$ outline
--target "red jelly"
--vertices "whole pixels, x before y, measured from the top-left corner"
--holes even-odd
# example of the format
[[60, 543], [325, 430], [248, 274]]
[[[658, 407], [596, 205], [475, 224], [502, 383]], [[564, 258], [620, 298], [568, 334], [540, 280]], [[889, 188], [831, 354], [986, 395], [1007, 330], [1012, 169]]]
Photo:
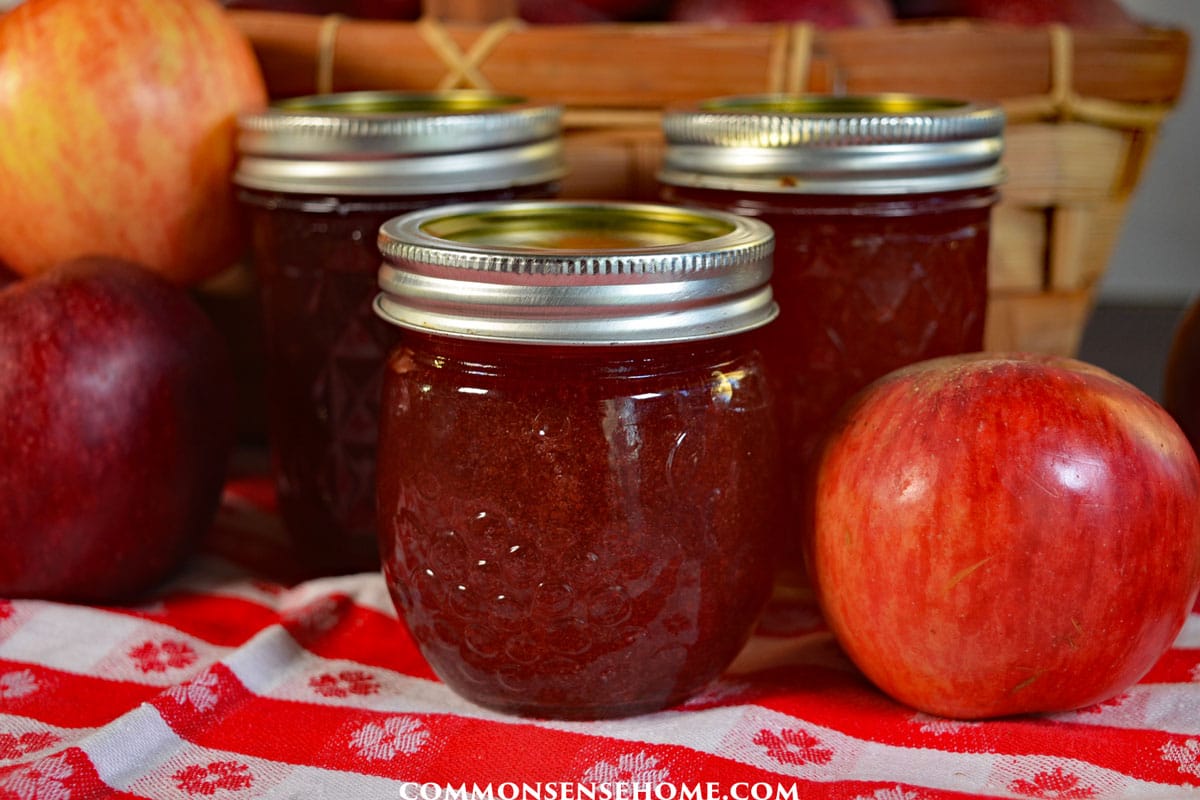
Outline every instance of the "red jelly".
[[250, 221], [266, 338], [269, 433], [281, 515], [300, 559], [317, 575], [378, 569], [374, 495], [380, 379], [386, 355], [399, 340], [398, 329], [379, 320], [371, 310], [380, 258], [376, 242], [380, 224], [397, 215], [438, 204], [475, 200], [550, 196], [562, 169], [558, 108], [521, 104], [517, 99], [474, 92], [411, 94], [363, 92], [295, 99], [239, 121], [241, 158], [235, 180]]
[[[769, 369], [784, 446], [791, 519], [802, 521], [806, 471], [833, 415], [852, 394], [891, 370], [923, 359], [982, 349], [986, 307], [990, 212], [996, 198], [1003, 117], [999, 109], [957, 102], [898, 96], [836, 98], [771, 96], [724, 99], [665, 116], [668, 149], [662, 177], [664, 199], [688, 206], [727, 210], [761, 219], [774, 228], [777, 244], [773, 284], [781, 309], [780, 319], [756, 340]], [[780, 527], [788, 531], [787, 583], [798, 580], [800, 539], [794, 522]]]
[[722, 672], [746, 641], [771, 587], [770, 527], [777, 490], [777, 441], [760, 360], [745, 332], [767, 323], [776, 314], [769, 287], [771, 233], [765, 225], [726, 214], [687, 212], [645, 204], [478, 204], [422, 212], [385, 224], [380, 237], [386, 260], [378, 309], [382, 317], [407, 329], [385, 373], [378, 483], [384, 575], [398, 609], [435, 672], [456, 691], [479, 704], [517, 714], [563, 718], [611, 717], [653, 710], [681, 702]]

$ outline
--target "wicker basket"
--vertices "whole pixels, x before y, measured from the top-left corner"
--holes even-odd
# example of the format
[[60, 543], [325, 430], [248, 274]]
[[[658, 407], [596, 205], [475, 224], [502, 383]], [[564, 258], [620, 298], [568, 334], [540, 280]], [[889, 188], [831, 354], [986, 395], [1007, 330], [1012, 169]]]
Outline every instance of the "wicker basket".
[[1181, 94], [1190, 40], [1179, 30], [1150, 29], [1120, 33], [1074, 31], [1060, 26], [1031, 29], [965, 21], [905, 23], [883, 28], [822, 31], [807, 25], [757, 25], [717, 28], [677, 24], [528, 26], [510, 17], [511, 3], [482, 0], [442, 1], [417, 22], [388, 22], [249, 11], [230, 11], [254, 44], [273, 98], [358, 89], [489, 88], [565, 105], [569, 172], [563, 188], [565, 196], [652, 199], [663, 145], [659, 124], [663, 106], [715, 96], [780, 91], [863, 93], [897, 91], [1001, 102], [1008, 115], [1005, 164], [1009, 176], [994, 218], [987, 348], [1075, 354], [1129, 200], [1151, 152], [1156, 132]]

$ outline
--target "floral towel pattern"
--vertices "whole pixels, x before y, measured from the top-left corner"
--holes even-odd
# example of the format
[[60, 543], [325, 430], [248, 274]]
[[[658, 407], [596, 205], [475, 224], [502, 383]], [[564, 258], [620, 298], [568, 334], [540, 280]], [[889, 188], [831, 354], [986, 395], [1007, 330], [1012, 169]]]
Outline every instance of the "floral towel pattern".
[[295, 583], [281, 576], [270, 545], [278, 540], [278, 524], [260, 499], [262, 486], [233, 484], [208, 549], [151, 601], [135, 607], [94, 607], [25, 600], [0, 600], [0, 800], [79, 800], [83, 798], [395, 798], [432, 796], [428, 788], [501, 785], [637, 785], [651, 797], [683, 797], [684, 786], [733, 798], [733, 786], [754, 787], [755, 800], [770, 796], [907, 800], [976, 796], [1055, 799], [1200, 797], [1200, 613], [1194, 614], [1173, 648], [1140, 684], [1107, 702], [1070, 713], [1001, 721], [965, 722], [933, 718], [896, 704], [872, 688], [840, 653], [813, 607], [802, 602], [773, 605], [755, 637], [727, 675], [681, 707], [633, 719], [591, 723], [526, 720], [493, 713], [464, 702], [436, 680], [396, 618], [380, 576], [373, 573]]

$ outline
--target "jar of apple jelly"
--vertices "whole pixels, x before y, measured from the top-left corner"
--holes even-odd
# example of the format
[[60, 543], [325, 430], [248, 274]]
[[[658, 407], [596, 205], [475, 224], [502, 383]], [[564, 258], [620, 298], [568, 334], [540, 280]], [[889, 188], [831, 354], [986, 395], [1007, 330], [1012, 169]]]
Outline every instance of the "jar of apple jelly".
[[355, 92], [293, 99], [239, 120], [240, 161], [234, 178], [250, 220], [266, 342], [268, 432], [282, 519], [303, 565], [317, 575], [379, 568], [374, 509], [375, 461], [380, 380], [386, 354], [397, 341], [398, 329], [379, 320], [372, 311], [379, 257], [376, 241], [380, 224], [391, 217], [432, 205], [483, 199], [552, 197], [563, 170], [559, 109], [473, 90], [438, 93]]
[[783, 584], [803, 583], [799, 544], [803, 534], [805, 474], [831, 418], [850, 396], [876, 378], [910, 362], [982, 348], [986, 306], [990, 211], [997, 198], [1004, 117], [996, 106], [902, 95], [848, 97], [768, 95], [718, 99], [667, 113], [663, 119], [667, 146], [660, 178], [664, 200], [691, 207], [728, 210], [768, 222], [776, 233], [774, 288], [781, 310], [779, 321], [758, 335], [757, 343], [769, 368], [783, 443], [788, 496]]
[[468, 205], [413, 213], [382, 226], [379, 315], [407, 330], [385, 373], [378, 480], [382, 567], [396, 606], [432, 668], [452, 689], [483, 706], [528, 716], [594, 718], [633, 714], [676, 704], [704, 686], [727, 666], [744, 644], [771, 589], [770, 525], [778, 475], [776, 437], [761, 363], [746, 334], [776, 316], [769, 283], [772, 234], [765, 224], [731, 215], [654, 205], [552, 202]]

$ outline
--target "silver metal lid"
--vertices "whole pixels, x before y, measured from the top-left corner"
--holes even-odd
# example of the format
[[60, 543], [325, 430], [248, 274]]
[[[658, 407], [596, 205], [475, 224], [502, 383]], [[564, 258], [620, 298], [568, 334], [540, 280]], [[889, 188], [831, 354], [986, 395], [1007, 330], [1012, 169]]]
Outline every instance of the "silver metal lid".
[[241, 187], [306, 194], [443, 194], [485, 190], [553, 181], [565, 172], [561, 134], [562, 107], [526, 103], [521, 97], [471, 90], [420, 93], [365, 91], [303, 97], [278, 102], [265, 111], [238, 118], [238, 148], [240, 156], [233, 180]]
[[1001, 183], [1004, 115], [999, 106], [900, 94], [853, 96], [794, 95], [772, 94], [713, 99], [691, 108], [668, 110], [662, 123], [667, 145], [660, 181], [672, 185], [760, 192], [788, 192], [818, 194], [901, 194], [955, 190], [994, 186]]
[[771, 228], [760, 221], [720, 212], [691, 210], [656, 204], [604, 202], [533, 201], [458, 204], [422, 210], [389, 220], [380, 228], [379, 245], [384, 258], [375, 309], [382, 318], [402, 327], [460, 338], [538, 344], [607, 345], [679, 342], [726, 336], [764, 326], [779, 313], [769, 286], [774, 238]]

